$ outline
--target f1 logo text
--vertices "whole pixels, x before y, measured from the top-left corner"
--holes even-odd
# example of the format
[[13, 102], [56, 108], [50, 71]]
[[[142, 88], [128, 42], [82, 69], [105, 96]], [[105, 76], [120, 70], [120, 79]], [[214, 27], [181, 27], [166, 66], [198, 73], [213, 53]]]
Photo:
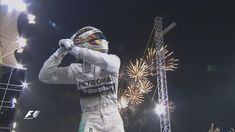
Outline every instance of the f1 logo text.
[[37, 118], [40, 112], [41, 111], [36, 110], [36, 111], [31, 110], [29, 111], [28, 112], [24, 118], [25, 119], [32, 119]]

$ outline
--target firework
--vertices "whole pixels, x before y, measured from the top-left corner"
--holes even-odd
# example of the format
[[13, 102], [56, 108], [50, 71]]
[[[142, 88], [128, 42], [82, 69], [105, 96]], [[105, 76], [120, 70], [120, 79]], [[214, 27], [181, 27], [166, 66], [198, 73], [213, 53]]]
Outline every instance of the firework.
[[[127, 70], [121, 70], [119, 76], [120, 81], [121, 81], [119, 86], [123, 87], [119, 89], [119, 97], [118, 101], [119, 101], [120, 108], [127, 108], [129, 104], [136, 105], [137, 105], [141, 104], [144, 100], [144, 95], [152, 91], [152, 90], [154, 86], [148, 79], [152, 76], [156, 75], [157, 69], [155, 62], [156, 58], [156, 55], [163, 54], [164, 54], [165, 58], [165, 69], [168, 71], [172, 71], [177, 68], [177, 65], [178, 59], [173, 58], [171, 57], [173, 53], [168, 50], [167, 51], [167, 46], [163, 46], [159, 50], [153, 47], [154, 48], [149, 48], [147, 49], [147, 53], [144, 58], [145, 59], [136, 59], [135, 63], [131, 62], [130, 62], [128, 66], [123, 66], [128, 68], [125, 69]], [[170, 101], [169, 108], [170, 106], [170, 111], [173, 112], [175, 107], [174, 103]], [[125, 87], [128, 86], [127, 88]]]
[[134, 65], [131, 61], [127, 68], [127, 75], [131, 78], [132, 78], [136, 81], [148, 76], [149, 75], [148, 68], [149, 68], [145, 61], [144, 62], [141, 58], [140, 60], [136, 59], [136, 63]]
[[122, 95], [118, 101], [118, 106], [120, 109], [125, 108], [127, 108], [129, 103], [128, 98], [127, 100], [127, 96], [126, 98], [123, 94], [123, 97]]
[[145, 61], [146, 61], [148, 65], [152, 65], [154, 62], [156, 58], [155, 59], [156, 53], [156, 49], [154, 48], [148, 48], [147, 51], [147, 53], [145, 57]]
[[170, 101], [169, 104], [169, 110], [171, 113], [174, 112], [174, 111], [176, 107], [175, 103], [172, 101]]
[[142, 92], [140, 92], [140, 88], [139, 90], [136, 86], [132, 85], [129, 85], [131, 86], [128, 86], [128, 90], [126, 91], [125, 95], [130, 103], [132, 104], [136, 104], [137, 105], [143, 102], [144, 97]]
[[166, 71], [175, 71], [173, 70], [177, 69], [178, 62], [179, 60], [172, 57], [170, 56], [175, 52], [170, 52], [167, 48], [167, 44], [164, 48], [165, 63], [165, 67]]
[[165, 67], [167, 71], [175, 71], [173, 70], [177, 69], [178, 61], [180, 60], [173, 58], [169, 58], [171, 59], [166, 59], [166, 63], [165, 64], [166, 66]]
[[147, 93], [151, 91], [154, 86], [149, 80], [145, 79], [143, 80], [142, 80], [138, 82], [140, 86], [139, 88], [141, 93], [147, 94]]
[[145, 60], [149, 66], [150, 75], [152, 75], [152, 76], [156, 74], [156, 68], [154, 64], [156, 57], [157, 54], [161, 54], [161, 52], [163, 52], [165, 57], [165, 67], [166, 71], [175, 71], [173, 70], [177, 69], [178, 62], [179, 60], [172, 57], [171, 57], [173, 53], [174, 52], [170, 52], [167, 48], [167, 46], [165, 46], [160, 49], [161, 50], [157, 50], [154, 48], [148, 48], [146, 56], [145, 55]]

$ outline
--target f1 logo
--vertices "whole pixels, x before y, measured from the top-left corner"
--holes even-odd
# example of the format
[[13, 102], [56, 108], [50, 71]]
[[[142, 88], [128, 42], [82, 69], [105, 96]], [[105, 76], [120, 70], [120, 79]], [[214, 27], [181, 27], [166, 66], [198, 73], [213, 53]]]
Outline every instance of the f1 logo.
[[40, 112], [41, 111], [36, 110], [38, 111], [29, 110], [31, 111], [28, 111], [28, 112], [24, 118], [25, 119], [32, 119], [37, 118]]

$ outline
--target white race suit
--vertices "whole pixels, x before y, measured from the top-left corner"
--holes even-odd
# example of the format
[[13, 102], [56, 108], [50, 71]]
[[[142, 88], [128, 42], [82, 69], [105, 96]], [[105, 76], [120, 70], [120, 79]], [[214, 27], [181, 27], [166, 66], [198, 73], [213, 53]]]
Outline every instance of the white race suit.
[[120, 59], [115, 55], [100, 52], [91, 50], [86, 48], [80, 48], [76, 46], [69, 52], [78, 58], [80, 58], [85, 61], [83, 64], [77, 63], [73, 63], [66, 67], [59, 67], [58, 65], [61, 63], [62, 57], [58, 57], [58, 53], [59, 49], [52, 55], [45, 62], [39, 74], [39, 80], [45, 83], [58, 84], [76, 84], [79, 92], [80, 97], [80, 101], [82, 112], [82, 116], [78, 132], [124, 132], [123, 122], [119, 113], [117, 105], [118, 78], [120, 64]]

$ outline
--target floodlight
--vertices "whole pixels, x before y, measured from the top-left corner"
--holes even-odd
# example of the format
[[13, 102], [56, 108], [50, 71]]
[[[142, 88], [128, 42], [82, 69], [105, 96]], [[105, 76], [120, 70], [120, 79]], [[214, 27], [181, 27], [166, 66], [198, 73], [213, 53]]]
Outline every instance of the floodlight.
[[19, 48], [17, 51], [17, 53], [22, 53], [24, 49], [23, 48]]
[[25, 82], [22, 82], [21, 86], [24, 88], [28, 88], [28, 84], [25, 80]]
[[35, 15], [31, 14], [28, 14], [28, 23], [31, 24], [35, 24], [36, 22], [35, 21], [35, 17], [36, 19]]
[[11, 10], [9, 11], [16, 9], [14, 10], [21, 11], [26, 11], [27, 9], [27, 4], [25, 3], [21, 0], [2, 0], [1, 3], [1, 5], [7, 5], [9, 10]]
[[16, 104], [17, 103], [17, 99], [15, 98], [13, 98], [12, 101], [12, 103]]
[[16, 128], [17, 124], [15, 121], [12, 126], [13, 129]]
[[17, 63], [16, 66], [17, 69], [23, 69], [24, 68], [22, 64]]
[[162, 104], [157, 104], [155, 108], [155, 112], [159, 115], [164, 114], [166, 109], [166, 106]]
[[13, 98], [11, 102], [11, 108], [15, 108], [17, 102], [16, 98]]
[[20, 37], [20, 39], [19, 37], [17, 41], [20, 47], [25, 47], [27, 44], [27, 40], [24, 38]]

